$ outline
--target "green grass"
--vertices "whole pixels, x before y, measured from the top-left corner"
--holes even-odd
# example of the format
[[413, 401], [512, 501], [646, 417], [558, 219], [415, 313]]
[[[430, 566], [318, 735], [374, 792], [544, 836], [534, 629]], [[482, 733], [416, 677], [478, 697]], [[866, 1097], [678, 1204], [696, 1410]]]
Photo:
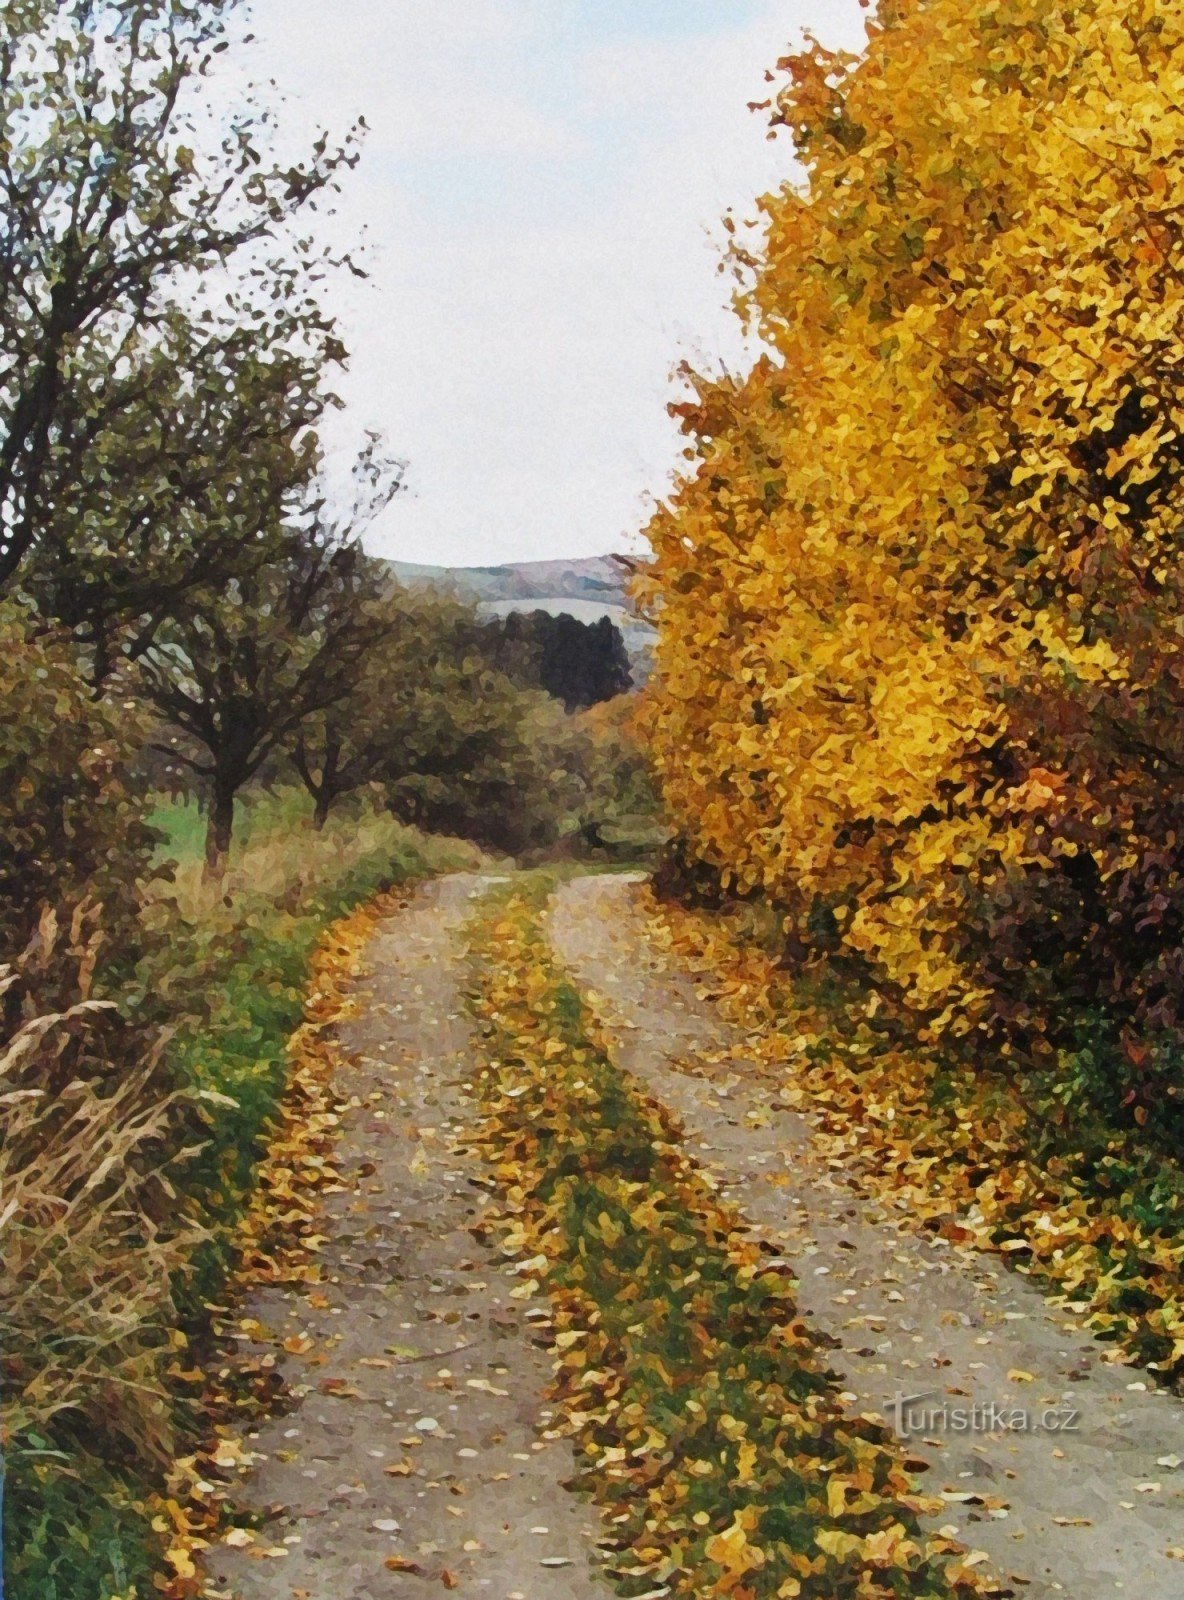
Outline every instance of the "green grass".
[[114, 1471], [80, 1452], [61, 1461], [56, 1451], [53, 1456], [22, 1455], [7, 1475], [5, 1499], [4, 1594], [12, 1600], [145, 1600], [154, 1593], [151, 1581], [158, 1557], [142, 1488], [131, 1475]]
[[[183, 1326], [200, 1341], [235, 1258], [234, 1229], [250, 1201], [255, 1173], [285, 1089], [287, 1040], [301, 1020], [311, 952], [330, 924], [385, 888], [476, 864], [480, 856], [470, 845], [427, 837], [366, 806], [344, 813], [319, 835], [312, 830], [304, 797], [288, 790], [245, 807], [229, 875], [222, 885], [203, 884], [204, 823], [195, 805], [162, 803], [152, 819], [166, 836], [159, 855], [177, 869], [151, 891], [146, 907], [153, 951], [123, 999], [175, 1028], [164, 1064], [174, 1083], [187, 1090], [212, 1090], [231, 1103], [196, 1102], [184, 1142], [203, 1145], [196, 1158], [177, 1170], [178, 1202], [211, 1232], [175, 1291]], [[160, 1545], [143, 1506], [154, 1485], [126, 1466], [97, 1459], [63, 1429], [50, 1439], [17, 1441], [9, 1453], [4, 1558], [6, 1600], [146, 1600]]]
[[[273, 791], [252, 792], [236, 803], [235, 826], [232, 857], [239, 857], [262, 840], [272, 841], [285, 835], [306, 831], [312, 816], [312, 801], [303, 789], [285, 786]], [[161, 860], [175, 859], [185, 863], [198, 862], [204, 858], [206, 823], [204, 811], [194, 799], [162, 799], [148, 814], [148, 823], [165, 836], [158, 855]], [[331, 828], [339, 826], [343, 817], [348, 822], [367, 812], [366, 808], [343, 806], [330, 824]]]

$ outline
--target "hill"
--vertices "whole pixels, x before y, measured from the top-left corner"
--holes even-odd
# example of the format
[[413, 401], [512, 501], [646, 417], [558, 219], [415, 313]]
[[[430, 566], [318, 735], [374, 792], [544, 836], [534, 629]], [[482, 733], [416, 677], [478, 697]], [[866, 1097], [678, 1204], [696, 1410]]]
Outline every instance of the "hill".
[[503, 616], [516, 611], [544, 610], [552, 614], [569, 614], [584, 622], [594, 622], [607, 614], [620, 630], [630, 656], [636, 683], [644, 682], [650, 670], [654, 630], [638, 617], [628, 591], [629, 568], [621, 558], [610, 555], [579, 559], [538, 561], [474, 567], [441, 567], [397, 561], [389, 563], [396, 580], [407, 587], [427, 586], [440, 589], [474, 605], [486, 616]]

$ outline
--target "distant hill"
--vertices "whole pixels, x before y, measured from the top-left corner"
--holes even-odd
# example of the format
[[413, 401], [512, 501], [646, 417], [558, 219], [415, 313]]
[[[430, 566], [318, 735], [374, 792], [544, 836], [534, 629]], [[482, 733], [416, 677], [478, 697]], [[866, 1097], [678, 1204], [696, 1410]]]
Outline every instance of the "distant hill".
[[638, 617], [627, 590], [628, 567], [612, 555], [580, 559], [538, 561], [483, 567], [441, 567], [396, 561], [389, 563], [396, 580], [407, 587], [434, 587], [476, 606], [481, 613], [501, 617], [512, 612], [542, 610], [554, 615], [569, 614], [584, 622], [594, 622], [607, 614], [620, 630], [630, 655], [635, 681], [641, 684], [650, 672], [654, 630]]
[[398, 580], [406, 585], [432, 584], [472, 600], [501, 602], [522, 599], [550, 599], [597, 600], [628, 607], [626, 591], [627, 569], [615, 557], [609, 556], [580, 559], [540, 561], [491, 566], [441, 567], [396, 561], [389, 562]]

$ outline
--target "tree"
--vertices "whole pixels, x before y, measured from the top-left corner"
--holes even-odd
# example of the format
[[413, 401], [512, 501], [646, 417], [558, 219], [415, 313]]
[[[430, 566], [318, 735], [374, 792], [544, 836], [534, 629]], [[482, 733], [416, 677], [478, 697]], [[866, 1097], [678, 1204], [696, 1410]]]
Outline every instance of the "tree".
[[500, 621], [487, 624], [491, 632], [501, 632], [506, 670], [543, 689], [564, 704], [569, 713], [612, 699], [633, 686], [628, 654], [620, 631], [607, 614], [591, 624], [568, 614], [537, 610], [528, 613], [514, 612]]
[[190, 590], [247, 574], [276, 550], [285, 524], [305, 499], [319, 459], [315, 428], [325, 408], [322, 352], [288, 349], [263, 330], [231, 324], [198, 338], [182, 318], [173, 318], [126, 371], [101, 378], [91, 389], [111, 411], [96, 430], [87, 411], [62, 403], [53, 451], [55, 476], [70, 489], [44, 508], [36, 549], [22, 575], [22, 587], [40, 615], [59, 621], [88, 649], [91, 675], [102, 681], [119, 650], [134, 659], [147, 647], [161, 622]]
[[[260, 518], [258, 503], [282, 483], [297, 487], [309, 463], [307, 432], [325, 407], [318, 375], [342, 350], [314, 291], [326, 257], [290, 231], [293, 219], [331, 191], [342, 167], [356, 159], [352, 142], [335, 151], [320, 137], [305, 165], [266, 161], [270, 116], [249, 96], [236, 114], [226, 118], [207, 89], [213, 62], [228, 46], [233, 3], [200, 0], [5, 0], [0, 5], [0, 593], [31, 583], [40, 601], [73, 626], [88, 628], [102, 651], [114, 617], [155, 618], [192, 584], [219, 582], [261, 560], [279, 521]], [[277, 474], [276, 454], [290, 458]]]
[[1126, 1042], [1132, 1100], [1146, 1115], [1150, 1090], [1136, 1035], [1180, 1037], [1179, 978], [1184, 969], [1184, 639], [1180, 635], [1184, 284], [1180, 263], [1184, 114], [1169, 88], [1184, 64], [1184, 19], [1147, 0], [1007, 0], [1002, 4], [901, 0], [882, 7], [859, 61], [812, 49], [786, 62], [773, 120], [791, 130], [808, 179], [766, 200], [764, 237], [740, 253], [746, 306], [767, 350], [744, 380], [699, 378], [683, 408], [692, 467], [650, 529], [657, 563], [640, 581], [661, 634], [653, 729], [663, 790], [693, 855], [739, 890], [771, 894], [804, 944], [822, 929], [938, 1034], [962, 1033], [1043, 1055], [1073, 1042], [1075, 1018], [1097, 1003]]
[[471, 609], [445, 598], [394, 591], [382, 603], [389, 626], [367, 655], [361, 674], [347, 695], [301, 723], [292, 746], [292, 763], [313, 799], [318, 827], [340, 797], [368, 783], [381, 784], [393, 811], [410, 822], [510, 851], [546, 846], [576, 828], [586, 785], [580, 741], [551, 697], [527, 686], [506, 668], [523, 668], [522, 657], [506, 648], [501, 630], [481, 623]]
[[460, 836], [512, 854], [549, 847], [578, 831], [586, 790], [579, 741], [561, 707], [546, 693], [521, 687], [473, 654], [450, 662], [444, 657], [408, 684], [392, 718], [390, 756], [382, 778], [391, 809], [403, 819], [431, 831]]
[[365, 657], [360, 673], [347, 694], [300, 722], [290, 750], [291, 763], [314, 803], [314, 826], [321, 829], [338, 799], [386, 776], [405, 756], [409, 704], [424, 684], [434, 682], [440, 673], [461, 660], [477, 630], [473, 615], [457, 603], [393, 590], [380, 604], [388, 626]]
[[210, 785], [206, 861], [211, 877], [223, 872], [231, 844], [236, 796], [274, 754], [290, 744], [306, 720], [342, 701], [360, 680], [368, 657], [392, 627], [384, 565], [367, 558], [357, 541], [355, 527], [378, 510], [398, 488], [398, 472], [368, 456], [358, 470], [367, 483], [369, 499], [336, 524], [318, 507], [309, 526], [289, 531], [282, 553], [268, 564], [222, 588], [190, 592], [157, 633], [140, 663], [145, 698], [182, 736], [166, 750]]

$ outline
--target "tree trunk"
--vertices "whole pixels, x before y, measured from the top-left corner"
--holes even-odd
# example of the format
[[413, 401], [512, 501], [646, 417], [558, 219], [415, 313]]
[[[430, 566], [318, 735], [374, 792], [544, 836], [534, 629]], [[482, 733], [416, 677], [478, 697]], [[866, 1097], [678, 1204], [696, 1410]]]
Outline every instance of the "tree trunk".
[[315, 800], [313, 822], [315, 831], [320, 832], [324, 830], [333, 801], [333, 797], [325, 786], [320, 789], [315, 795]]
[[235, 789], [216, 781], [211, 795], [207, 826], [204, 875], [207, 882], [220, 880], [226, 872], [233, 832]]

